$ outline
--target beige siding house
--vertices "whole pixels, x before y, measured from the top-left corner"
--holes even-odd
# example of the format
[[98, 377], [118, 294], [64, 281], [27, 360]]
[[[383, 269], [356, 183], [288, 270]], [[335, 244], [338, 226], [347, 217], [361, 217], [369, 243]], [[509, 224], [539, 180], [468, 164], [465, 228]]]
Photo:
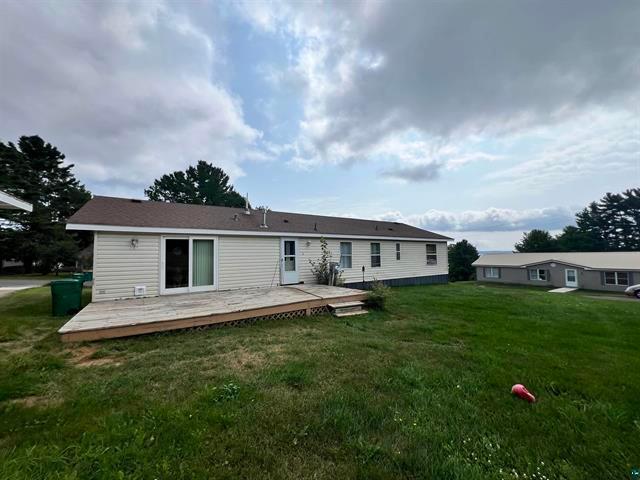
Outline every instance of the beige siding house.
[[95, 197], [68, 220], [67, 228], [71, 230], [88, 230], [94, 232], [93, 301], [98, 301], [204, 291], [221, 290], [315, 282], [309, 260], [318, 260], [321, 254], [321, 238], [325, 239], [331, 252], [331, 260], [340, 264], [345, 286], [360, 287], [376, 279], [392, 285], [443, 283], [448, 282], [447, 237], [400, 223], [341, 218], [280, 212], [264, 212], [248, 209], [174, 204], [107, 197]]
[[563, 287], [618, 292], [622, 292], [629, 286], [640, 283], [640, 252], [554, 252], [552, 253], [511, 253], [483, 255], [472, 264], [476, 267], [477, 280], [487, 282], [506, 283], [552, 287]]

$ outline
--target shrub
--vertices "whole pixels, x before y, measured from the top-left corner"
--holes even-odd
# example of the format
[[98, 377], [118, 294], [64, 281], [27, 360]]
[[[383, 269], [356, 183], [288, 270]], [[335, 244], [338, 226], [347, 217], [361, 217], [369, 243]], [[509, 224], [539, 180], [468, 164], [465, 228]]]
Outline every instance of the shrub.
[[367, 294], [367, 298], [365, 302], [367, 306], [371, 308], [380, 310], [384, 310], [386, 306], [386, 303], [391, 294], [391, 288], [384, 284], [383, 282], [375, 280], [371, 285], [369, 290]]
[[333, 285], [340, 285], [342, 281], [338, 272], [332, 271], [331, 264], [331, 252], [326, 239], [320, 237], [321, 252], [321, 256], [317, 261], [309, 260], [311, 267], [312, 274], [314, 275], [318, 283], [324, 285], [331, 285], [333, 280]]

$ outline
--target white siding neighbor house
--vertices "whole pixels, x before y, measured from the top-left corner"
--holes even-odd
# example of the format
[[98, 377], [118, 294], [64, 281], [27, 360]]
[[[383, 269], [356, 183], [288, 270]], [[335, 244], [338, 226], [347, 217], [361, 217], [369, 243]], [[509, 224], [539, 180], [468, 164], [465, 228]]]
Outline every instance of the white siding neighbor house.
[[361, 287], [376, 279], [391, 285], [408, 285], [448, 282], [447, 242], [451, 238], [401, 223], [299, 214], [248, 209], [167, 203], [96, 196], [68, 220], [67, 229], [94, 231], [93, 301], [98, 301], [204, 291], [316, 283], [309, 260], [317, 261], [321, 253], [321, 237], [327, 241], [332, 261], [339, 262], [343, 271], [342, 279], [347, 287]]

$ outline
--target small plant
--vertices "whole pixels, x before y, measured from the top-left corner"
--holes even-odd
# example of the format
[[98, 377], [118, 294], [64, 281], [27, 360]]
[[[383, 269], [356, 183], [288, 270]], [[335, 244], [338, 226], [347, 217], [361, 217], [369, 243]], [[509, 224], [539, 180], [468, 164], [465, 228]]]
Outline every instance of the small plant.
[[342, 281], [340, 277], [341, 273], [336, 270], [331, 268], [331, 252], [329, 249], [326, 239], [320, 237], [321, 255], [317, 261], [309, 260], [311, 266], [311, 270], [316, 279], [317, 283], [323, 285], [340, 285]]
[[234, 383], [230, 382], [219, 387], [206, 387], [205, 392], [205, 397], [211, 401], [215, 403], [219, 403], [236, 399], [239, 395], [240, 391], [240, 387]]
[[367, 298], [365, 302], [367, 306], [371, 308], [380, 310], [384, 310], [386, 306], [386, 303], [391, 294], [391, 288], [386, 285], [382, 282], [377, 280], [373, 280], [375, 281], [370, 285], [370, 288], [367, 294]]

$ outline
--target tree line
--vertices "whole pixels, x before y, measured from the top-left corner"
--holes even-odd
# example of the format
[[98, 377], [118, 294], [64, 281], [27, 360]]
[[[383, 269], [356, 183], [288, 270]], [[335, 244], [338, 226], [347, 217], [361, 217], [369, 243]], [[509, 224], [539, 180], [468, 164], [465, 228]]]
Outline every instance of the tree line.
[[632, 188], [616, 194], [608, 193], [599, 200], [591, 203], [581, 211], [576, 214], [576, 226], [566, 226], [559, 235], [553, 236], [548, 230], [535, 229], [524, 233], [521, 241], [515, 244], [515, 251], [520, 252], [552, 252], [556, 251], [571, 252], [581, 252], [592, 251], [596, 252], [613, 251], [640, 251], [640, 188]]
[[[70, 232], [65, 229], [66, 220], [91, 198], [91, 194], [86, 187], [77, 180], [72, 172], [74, 165], [65, 163], [65, 155], [55, 147], [38, 136], [21, 136], [17, 142], [0, 143], [0, 189], [33, 205], [33, 211], [0, 210], [0, 271], [4, 260], [18, 260], [22, 264], [21, 268], [26, 274], [35, 271], [45, 274], [63, 265], [74, 267], [81, 252], [92, 244], [91, 232]], [[228, 176], [223, 170], [204, 161], [200, 161], [185, 170], [163, 175], [144, 191], [150, 200], [184, 203], [244, 207], [246, 201], [233, 187]]]

